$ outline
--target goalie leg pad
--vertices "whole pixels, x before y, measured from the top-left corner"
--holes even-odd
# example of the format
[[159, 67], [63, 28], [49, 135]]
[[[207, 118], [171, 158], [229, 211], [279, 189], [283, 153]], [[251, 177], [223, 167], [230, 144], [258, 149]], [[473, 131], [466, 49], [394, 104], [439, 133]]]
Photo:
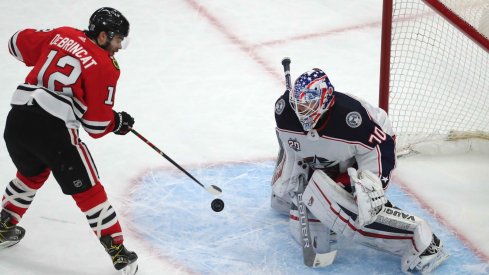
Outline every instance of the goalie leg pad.
[[303, 197], [306, 206], [312, 214], [316, 217], [326, 226], [338, 234], [348, 237], [352, 237], [355, 233], [355, 227], [354, 225], [357, 214], [357, 207], [353, 199], [353, 196], [339, 186], [323, 172], [317, 169], [313, 174], [304, 192]]
[[430, 245], [432, 231], [426, 222], [420, 218], [394, 207], [383, 206], [382, 211], [378, 213], [374, 222], [366, 226], [360, 226], [354, 221], [357, 219], [358, 209], [352, 195], [347, 192], [340, 187], [322, 171], [315, 171], [304, 192], [303, 199], [309, 211], [327, 227], [334, 231], [338, 234], [352, 239], [357, 242], [373, 248], [402, 256], [412, 250], [423, 251]]
[[[301, 161], [291, 160], [285, 163], [285, 156], [277, 166], [275, 170], [274, 177], [272, 181], [271, 207], [276, 210], [287, 215], [293, 203], [294, 205], [293, 199], [298, 191], [299, 183], [299, 175], [308, 175], [309, 167]], [[283, 169], [292, 171], [292, 177], [289, 172], [287, 175], [283, 174]], [[289, 168], [285, 169], [284, 165]], [[302, 192], [303, 190], [299, 191]]]
[[[326, 253], [332, 251], [331, 244], [336, 241], [334, 232], [333, 232], [312, 215], [311, 214], [308, 218], [310, 234], [311, 234], [312, 245], [314, 249], [317, 253]], [[302, 237], [301, 233], [302, 227], [300, 223], [300, 218], [299, 213], [297, 208], [294, 204], [290, 211], [289, 220], [289, 230], [294, 239], [298, 244], [302, 245]]]
[[272, 193], [270, 203], [271, 201], [271, 208], [283, 214], [288, 214], [293, 204], [289, 199], [288, 201], [282, 198], [277, 196], [277, 195]]
[[420, 273], [429, 273], [437, 267], [447, 259], [449, 255], [445, 249], [443, 243], [431, 230], [427, 223], [423, 221], [415, 230], [412, 244], [404, 253], [401, 260], [401, 268], [403, 272], [407, 273], [410, 271], [417, 270], [422, 272]]

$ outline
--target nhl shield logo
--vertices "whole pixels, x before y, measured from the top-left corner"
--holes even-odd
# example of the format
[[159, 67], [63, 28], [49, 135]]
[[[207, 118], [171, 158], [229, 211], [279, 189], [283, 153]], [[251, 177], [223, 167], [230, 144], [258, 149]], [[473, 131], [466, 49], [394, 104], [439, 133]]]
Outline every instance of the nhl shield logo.
[[83, 187], [82, 186], [83, 184], [81, 180], [80, 179], [76, 179], [78, 180], [73, 181], [73, 185], [77, 188]]
[[349, 113], [348, 113], [346, 117], [346, 122], [348, 126], [352, 128], [356, 128], [360, 126], [362, 122], [362, 118], [359, 112], [354, 111]]
[[275, 108], [275, 112], [277, 115], [281, 115], [285, 107], [285, 101], [283, 98], [281, 99], [276, 103]]

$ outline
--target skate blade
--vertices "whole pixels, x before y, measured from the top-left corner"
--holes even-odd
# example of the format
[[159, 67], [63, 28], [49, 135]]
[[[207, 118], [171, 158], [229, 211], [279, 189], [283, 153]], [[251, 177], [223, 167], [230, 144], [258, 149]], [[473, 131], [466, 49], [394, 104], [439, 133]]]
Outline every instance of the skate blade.
[[122, 269], [120, 270], [120, 274], [123, 275], [133, 275], [137, 273], [138, 269], [138, 262], [136, 261], [128, 265]]
[[429, 274], [446, 260], [450, 256], [443, 248], [438, 254], [434, 260], [429, 264], [423, 267], [421, 271], [421, 274]]
[[0, 244], [0, 249], [4, 249], [12, 246], [20, 242], [20, 240], [16, 240], [18, 241], [5, 241], [1, 243]]

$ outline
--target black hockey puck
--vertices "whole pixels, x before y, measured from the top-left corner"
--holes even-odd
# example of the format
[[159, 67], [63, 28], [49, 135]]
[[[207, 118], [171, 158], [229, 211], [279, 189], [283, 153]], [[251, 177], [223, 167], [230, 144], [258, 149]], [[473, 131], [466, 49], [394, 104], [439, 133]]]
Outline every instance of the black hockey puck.
[[217, 198], [215, 199], [211, 202], [211, 207], [213, 211], [217, 212], [221, 212], [224, 208], [224, 204], [223, 200]]

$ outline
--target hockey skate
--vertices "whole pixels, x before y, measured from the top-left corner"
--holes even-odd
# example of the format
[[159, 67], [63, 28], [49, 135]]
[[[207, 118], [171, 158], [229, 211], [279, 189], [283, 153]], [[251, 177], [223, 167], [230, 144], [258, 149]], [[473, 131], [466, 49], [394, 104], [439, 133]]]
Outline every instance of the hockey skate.
[[129, 251], [125, 248], [123, 244], [114, 244], [112, 237], [108, 236], [104, 236], [99, 239], [106, 251], [111, 257], [114, 266], [116, 270], [120, 270], [121, 274], [128, 275], [134, 275], [138, 270], [137, 258], [138, 259], [136, 252]]
[[442, 241], [434, 234], [431, 242], [427, 249], [426, 249], [421, 253], [412, 253], [403, 257], [402, 261], [403, 271], [407, 272], [417, 270], [424, 274], [430, 273], [447, 259], [449, 255], [445, 249], [444, 249]]
[[10, 222], [12, 216], [2, 209], [0, 220], [0, 249], [6, 248], [14, 245], [18, 243], [24, 237], [25, 233], [25, 229], [19, 226], [11, 224]]

